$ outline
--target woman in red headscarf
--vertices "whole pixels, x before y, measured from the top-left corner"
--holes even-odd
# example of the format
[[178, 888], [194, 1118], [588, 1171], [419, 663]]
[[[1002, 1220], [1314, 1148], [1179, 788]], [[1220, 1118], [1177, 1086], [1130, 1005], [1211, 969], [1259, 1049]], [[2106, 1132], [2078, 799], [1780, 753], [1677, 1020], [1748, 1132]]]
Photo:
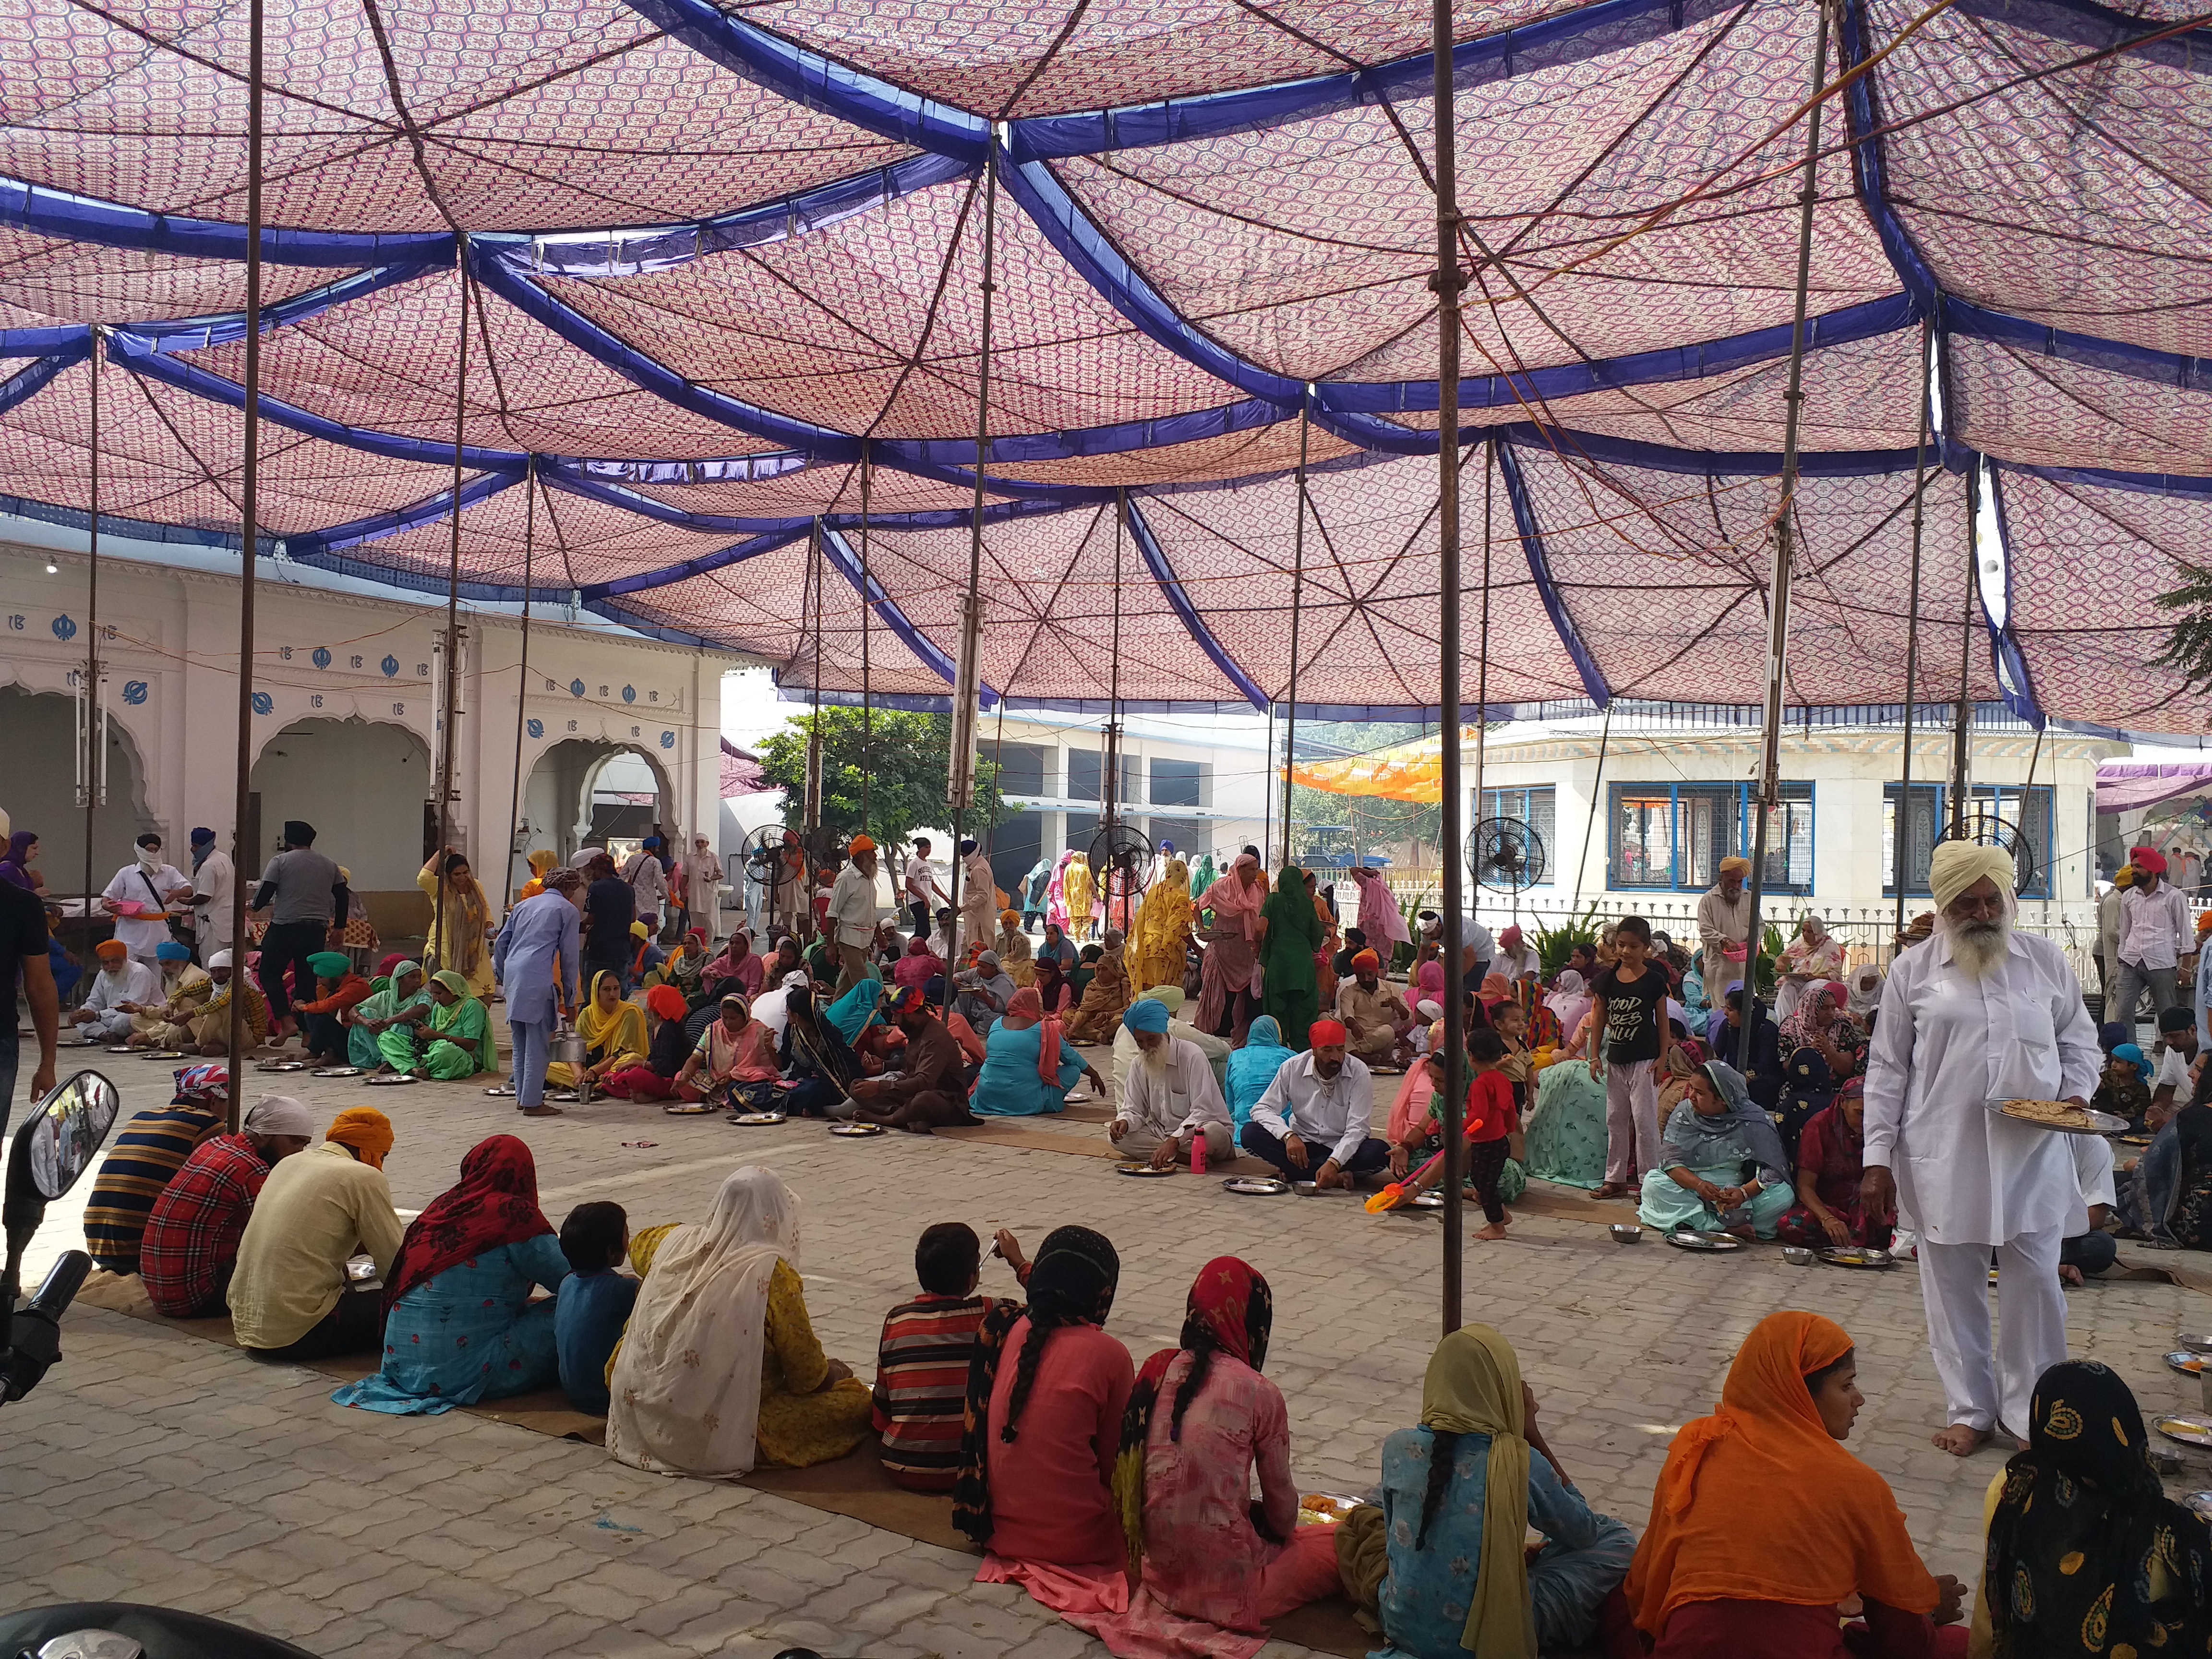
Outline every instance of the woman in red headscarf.
[[[1887, 1481], [1842, 1446], [1860, 1406], [1852, 1340], [1838, 1324], [1809, 1312], [1778, 1311], [1754, 1326], [1731, 1365], [1717, 1413], [1686, 1424], [1676, 1435], [1655, 1492], [1650, 1519], [1623, 1589], [1637, 1626], [1655, 1642], [1653, 1659], [1727, 1654], [1730, 1659], [1843, 1659], [1846, 1650], [1867, 1659], [1947, 1659], [1966, 1651], [1960, 1581], [1932, 1577], [1917, 1555]], [[1856, 1595], [1864, 1606], [1864, 1626], [1840, 1626], [1837, 1604]]]
[[534, 1285], [555, 1291], [570, 1268], [538, 1202], [534, 1160], [527, 1145], [511, 1134], [495, 1134], [476, 1146], [461, 1160], [459, 1183], [431, 1202], [408, 1226], [387, 1276], [383, 1358], [380, 1370], [333, 1394], [335, 1402], [391, 1414], [440, 1413], [477, 1401], [524, 1394], [557, 1382], [554, 1300], [530, 1301]]
[[[1137, 1589], [1121, 1629], [1098, 1632], [1112, 1650], [1158, 1651], [1155, 1642], [1122, 1643], [1122, 1635], [1188, 1638], [1188, 1620], [1220, 1627], [1200, 1649], [1185, 1638], [1170, 1643], [1182, 1650], [1239, 1656], [1257, 1650], [1267, 1622], [1340, 1589], [1333, 1527], [1297, 1525], [1298, 1489], [1291, 1476], [1287, 1411], [1281, 1390], [1261, 1376], [1272, 1323], [1272, 1297], [1265, 1278], [1241, 1259], [1224, 1256], [1202, 1267], [1188, 1293], [1179, 1346], [1155, 1352], [1139, 1371], [1123, 1417], [1113, 1486]], [[1249, 1632], [1249, 1645], [1223, 1640], [1224, 1632]], [[1261, 1496], [1255, 1504], [1248, 1497], [1255, 1465]]]

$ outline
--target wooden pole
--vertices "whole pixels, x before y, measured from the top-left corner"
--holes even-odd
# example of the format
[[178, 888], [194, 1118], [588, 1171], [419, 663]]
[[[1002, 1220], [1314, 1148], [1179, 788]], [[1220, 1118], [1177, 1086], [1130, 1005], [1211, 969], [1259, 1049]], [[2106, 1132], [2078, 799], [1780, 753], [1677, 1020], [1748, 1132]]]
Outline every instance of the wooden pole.
[[535, 488], [533, 453], [526, 459], [526, 556], [514, 771], [509, 817], [509, 849], [506, 863], [507, 895], [502, 895], [503, 906], [513, 902], [507, 896], [517, 890], [514, 865], [516, 836], [520, 826], [520, 800], [527, 697], [529, 694], [529, 652], [534, 545]]
[[434, 926], [441, 971], [455, 965], [443, 957], [450, 945], [446, 927], [448, 882], [444, 866], [453, 837], [452, 805], [457, 753], [456, 730], [460, 663], [460, 638], [458, 623], [458, 599], [469, 337], [469, 260], [467, 233], [456, 235], [460, 320], [457, 365], [447, 602], [443, 656], [444, 678], [440, 721], [440, 760], [437, 774], [438, 803]]
[[1909, 872], [1913, 861], [1911, 784], [1917, 675], [1918, 628], [1923, 544], [1926, 449], [1931, 418], [1931, 325], [1924, 320], [1922, 331], [1920, 419], [1917, 443], [1907, 619], [1905, 696], [1899, 803], [1893, 837], [1893, 860], [1896, 887], [1893, 940], [1903, 934]]
[[86, 676], [81, 705], [83, 712], [82, 764], [83, 847], [82, 850], [85, 939], [88, 949], [93, 915], [93, 845], [95, 807], [100, 804], [100, 763], [105, 758], [100, 726], [99, 530], [100, 526], [100, 372], [104, 343], [101, 329], [95, 324], [91, 330], [89, 409], [89, 551]]
[[971, 511], [969, 566], [963, 612], [960, 668], [952, 708], [952, 745], [949, 754], [948, 805], [951, 809], [952, 856], [947, 900], [953, 911], [953, 961], [948, 963], [948, 973], [957, 970], [960, 948], [960, 888], [963, 872], [962, 830], [966, 810], [972, 804], [975, 722], [981, 680], [981, 602], [980, 586], [988, 448], [988, 421], [993, 313], [997, 153], [994, 137], [985, 167], [975, 488]]
[[1295, 763], [1295, 738], [1300, 646], [1304, 532], [1307, 513], [1306, 482], [1309, 452], [1310, 386], [1302, 390], [1299, 434], [1299, 459], [1296, 472], [1297, 514], [1294, 527], [1294, 564], [1290, 644], [1290, 669], [1285, 743], [1280, 867], [1290, 866], [1292, 827], [1292, 773]]

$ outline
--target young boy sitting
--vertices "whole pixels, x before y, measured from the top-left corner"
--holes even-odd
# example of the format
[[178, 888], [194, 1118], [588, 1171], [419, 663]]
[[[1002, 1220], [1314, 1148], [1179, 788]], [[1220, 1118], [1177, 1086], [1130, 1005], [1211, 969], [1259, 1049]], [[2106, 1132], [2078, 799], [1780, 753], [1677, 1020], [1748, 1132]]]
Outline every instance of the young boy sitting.
[[556, 1342], [561, 1383], [577, 1410], [604, 1416], [611, 1405], [605, 1372], [638, 1295], [639, 1281], [616, 1271], [624, 1259], [629, 1242], [626, 1214], [621, 1206], [611, 1202], [589, 1202], [575, 1206], [562, 1222], [558, 1243], [574, 1271], [560, 1285], [556, 1310]]
[[[958, 1470], [967, 1379], [979, 1329], [997, 1300], [979, 1296], [981, 1248], [976, 1232], [963, 1223], [941, 1223], [925, 1229], [915, 1247], [915, 1271], [923, 1294], [890, 1310], [881, 1333], [872, 1420], [882, 1437], [881, 1464], [899, 1486], [919, 1492], [949, 1492]], [[1012, 1233], [1002, 1230], [994, 1236], [999, 1252], [1024, 1284], [1030, 1268]]]

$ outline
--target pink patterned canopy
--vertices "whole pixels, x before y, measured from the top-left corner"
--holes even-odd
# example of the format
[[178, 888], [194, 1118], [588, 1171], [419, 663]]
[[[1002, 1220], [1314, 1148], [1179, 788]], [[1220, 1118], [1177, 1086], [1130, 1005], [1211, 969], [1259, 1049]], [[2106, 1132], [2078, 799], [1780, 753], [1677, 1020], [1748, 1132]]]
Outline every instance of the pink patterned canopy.
[[[1419, 0], [299, 0], [272, 10], [267, 50], [259, 532], [295, 558], [442, 592], [458, 515], [461, 580], [473, 598], [560, 597], [647, 632], [765, 659], [787, 694], [942, 707], [954, 674], [983, 422], [984, 698], [1024, 707], [1265, 708], [1434, 715], [1439, 663], [1430, 7]], [[1965, 695], [2081, 726], [2201, 735], [2208, 720], [2153, 657], [2177, 567], [2212, 544], [2212, 36], [2180, 0], [1836, 0], [1814, 190], [1789, 706], [1881, 707]], [[1623, 699], [1739, 707], [1759, 700], [1787, 386], [1808, 87], [1820, 0], [1476, 0], [1456, 6], [1455, 116], [1468, 289], [1462, 352], [1463, 684], [1498, 711]], [[0, 0], [0, 510], [76, 524], [90, 511], [94, 370], [103, 527], [237, 548], [241, 530], [246, 9], [136, 0]], [[1922, 555], [1919, 683], [1905, 684], [1915, 514]]]

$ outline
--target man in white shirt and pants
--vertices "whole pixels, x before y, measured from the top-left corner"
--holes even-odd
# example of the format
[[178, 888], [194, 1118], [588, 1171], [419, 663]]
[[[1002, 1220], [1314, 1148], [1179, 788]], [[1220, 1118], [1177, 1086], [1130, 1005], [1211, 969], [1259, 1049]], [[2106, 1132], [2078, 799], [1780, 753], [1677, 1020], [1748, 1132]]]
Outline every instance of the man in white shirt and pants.
[[1108, 1133], [1125, 1160], [1148, 1160], [1163, 1169], [1189, 1158], [1194, 1137], [1203, 1135], [1208, 1159], [1218, 1164], [1234, 1155], [1233, 1121], [1206, 1054], [1193, 1042], [1171, 1035], [1169, 1009], [1149, 997], [1129, 1005], [1122, 1021], [1140, 1050], [1124, 1079], [1116, 1114]]
[[202, 966], [217, 952], [231, 948], [235, 882], [234, 867], [231, 857], [216, 845], [214, 830], [200, 826], [191, 832], [192, 869], [191, 877], [195, 945]]
[[[2103, 1057], [2076, 979], [2057, 945], [2013, 931], [2013, 855], [2005, 849], [1949, 842], [1936, 848], [1929, 879], [1939, 916], [1934, 937], [1902, 954], [1890, 969], [1867, 1062], [1862, 1200], [1869, 1220], [1899, 1219], [1919, 1234], [1919, 1278], [1934, 1361], [1947, 1398], [1947, 1423], [1932, 1443], [1962, 1457], [1979, 1449], [2000, 1425], [2024, 1443], [2033, 1388], [2044, 1370], [2066, 1358], [2065, 1311], [2057, 1274], [2061, 1244], [2083, 1207], [2069, 1137], [1990, 1112], [1990, 1099], [2086, 1100], [2096, 1085]], [[1993, 1249], [1998, 1267], [1999, 1324], [1993, 1356], [1986, 1277]]]
[[[156, 947], [171, 938], [166, 915], [167, 904], [190, 897], [193, 884], [161, 857], [162, 843], [160, 835], [149, 831], [136, 837], [137, 861], [118, 870], [100, 896], [106, 912], [115, 918], [112, 937], [122, 943], [131, 959], [158, 973]], [[135, 915], [122, 914], [117, 906], [134, 902], [141, 908]]]
[[2195, 948], [2195, 928], [2186, 899], [2165, 879], [2167, 861], [2155, 848], [2146, 846], [2132, 848], [2130, 860], [2135, 880], [2122, 894], [2119, 908], [2117, 983], [2105, 1017], [2127, 1026], [2132, 1037], [2140, 999], [2146, 988], [2152, 993], [2152, 1022], [2178, 1003], [2177, 964], [2180, 955]]
[[862, 980], [877, 927], [877, 848], [872, 838], [862, 833], [853, 837], [848, 846], [849, 859], [831, 885], [827, 921], [838, 956], [841, 969], [835, 992], [840, 997]]
[[930, 930], [930, 919], [937, 905], [942, 903], [946, 896], [944, 890], [937, 881], [930, 857], [932, 844], [927, 837], [915, 837], [914, 853], [906, 864], [904, 877], [904, 902], [915, 937], [927, 937]]
[[1309, 1031], [1310, 1050], [1284, 1063], [1252, 1111], [1240, 1137], [1243, 1148], [1271, 1164], [1291, 1180], [1311, 1179], [1321, 1188], [1349, 1187], [1353, 1177], [1371, 1174], [1388, 1167], [1389, 1143], [1368, 1134], [1372, 1112], [1371, 1073], [1361, 1060], [1346, 1054], [1347, 1029], [1338, 1020], [1328, 1018], [1315, 1022]]

